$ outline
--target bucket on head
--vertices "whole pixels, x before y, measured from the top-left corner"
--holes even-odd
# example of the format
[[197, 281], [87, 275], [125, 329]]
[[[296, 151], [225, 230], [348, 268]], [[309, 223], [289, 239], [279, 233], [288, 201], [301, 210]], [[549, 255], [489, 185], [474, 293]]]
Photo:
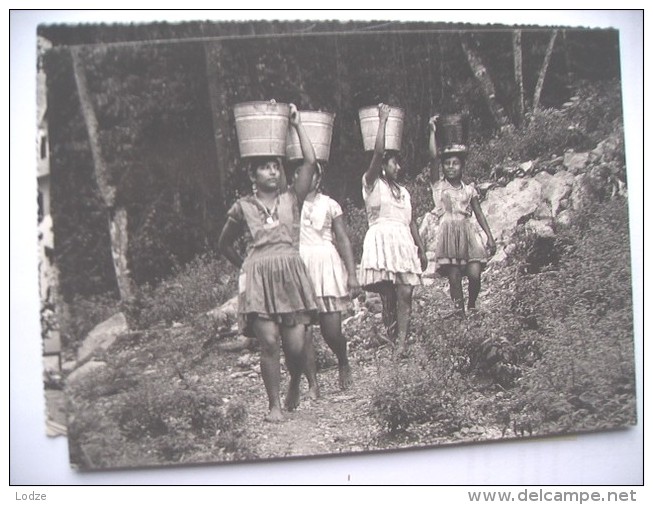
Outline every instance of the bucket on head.
[[438, 119], [437, 125], [438, 143], [443, 152], [466, 151], [466, 147], [468, 143], [468, 138], [467, 117], [461, 114], [442, 115]]
[[[334, 113], [317, 111], [299, 111], [301, 121], [314, 148], [317, 159], [321, 161], [328, 161], [329, 158], [335, 114]], [[291, 127], [288, 131], [288, 137], [286, 147], [286, 155], [288, 160], [295, 160], [303, 158], [300, 141], [296, 129]]]
[[234, 115], [240, 153], [241, 157], [262, 156], [285, 156], [289, 119], [290, 108], [288, 104], [273, 101], [255, 101], [236, 104], [234, 108]]
[[[360, 126], [363, 139], [364, 150], [369, 151], [374, 150], [379, 124], [379, 114], [378, 105], [361, 108], [359, 112]], [[385, 141], [385, 149], [400, 151], [401, 147], [405, 113], [403, 109], [396, 107], [390, 107], [390, 113], [386, 124]]]

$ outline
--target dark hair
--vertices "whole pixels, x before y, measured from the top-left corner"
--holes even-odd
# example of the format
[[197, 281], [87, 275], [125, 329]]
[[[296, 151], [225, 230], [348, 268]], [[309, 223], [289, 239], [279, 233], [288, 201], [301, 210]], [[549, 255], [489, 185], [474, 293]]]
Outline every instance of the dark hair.
[[264, 165], [270, 161], [275, 161], [279, 164], [279, 168], [283, 170], [283, 165], [281, 157], [276, 156], [256, 156], [248, 159], [247, 172], [249, 176], [255, 176], [256, 171], [260, 166]]
[[401, 156], [399, 151], [397, 150], [385, 150], [382, 158], [382, 162], [383, 164], [387, 164], [390, 160], [390, 159], [395, 158], [397, 162], [401, 163]]
[[452, 152], [444, 152], [440, 154], [441, 163], [442, 162], [444, 162], [447, 158], [454, 157], [458, 157], [463, 165], [464, 166], [465, 165], [467, 153], [463, 151], [456, 152], [454, 151]]

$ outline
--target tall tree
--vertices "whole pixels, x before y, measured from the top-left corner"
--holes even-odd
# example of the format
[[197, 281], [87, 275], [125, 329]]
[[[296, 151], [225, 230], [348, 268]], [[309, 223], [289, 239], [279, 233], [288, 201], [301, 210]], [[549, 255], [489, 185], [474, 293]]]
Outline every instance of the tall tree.
[[223, 68], [224, 54], [225, 48], [220, 40], [207, 42], [204, 45], [206, 64], [206, 72], [210, 103], [212, 112], [213, 129], [216, 153], [220, 200], [224, 203], [226, 194], [226, 172], [229, 159], [229, 143], [226, 134], [230, 127], [229, 120], [229, 113], [228, 92], [223, 79], [225, 72]]
[[539, 104], [542, 90], [546, 74], [549, 64], [553, 50], [554, 44], [559, 30], [554, 30], [551, 35], [549, 41], [544, 58], [539, 74], [537, 83], [535, 88], [533, 100], [533, 111], [536, 112], [539, 110]]
[[108, 169], [102, 151], [99, 136], [99, 128], [88, 85], [80, 48], [74, 47], [71, 51], [76, 84], [82, 112], [87, 131], [93, 159], [95, 178], [107, 213], [111, 244], [111, 250], [118, 289], [122, 300], [130, 300], [133, 294], [132, 284], [127, 259], [128, 236], [127, 229], [128, 221], [126, 208], [116, 205], [116, 188], [111, 182]]
[[508, 118], [503, 108], [496, 98], [496, 94], [495, 87], [489, 74], [481, 58], [473, 49], [470, 43], [466, 39], [462, 33], [460, 39], [461, 45], [473, 74], [481, 88], [489, 109], [496, 125], [502, 127], [509, 124]]
[[514, 76], [517, 89], [517, 111], [518, 123], [522, 121], [524, 113], [524, 91], [523, 82], [522, 59], [522, 31], [519, 29], [513, 31], [513, 35], [512, 39], [513, 47]]

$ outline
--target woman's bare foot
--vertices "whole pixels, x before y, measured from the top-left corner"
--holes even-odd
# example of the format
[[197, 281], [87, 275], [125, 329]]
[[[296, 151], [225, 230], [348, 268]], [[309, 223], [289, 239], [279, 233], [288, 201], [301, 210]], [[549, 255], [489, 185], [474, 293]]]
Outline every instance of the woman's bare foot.
[[275, 407], [270, 410], [270, 412], [265, 416], [264, 420], [267, 422], [275, 423], [282, 422], [284, 419], [283, 413], [279, 407]]
[[353, 381], [351, 371], [349, 364], [339, 366], [339, 385], [342, 390], [348, 390], [351, 386]]
[[285, 404], [285, 408], [289, 411], [295, 410], [299, 404], [300, 396], [300, 380], [292, 377], [289, 383], [287, 392], [284, 404]]
[[311, 400], [318, 400], [320, 397], [319, 387], [316, 384], [308, 389], [307, 397]]

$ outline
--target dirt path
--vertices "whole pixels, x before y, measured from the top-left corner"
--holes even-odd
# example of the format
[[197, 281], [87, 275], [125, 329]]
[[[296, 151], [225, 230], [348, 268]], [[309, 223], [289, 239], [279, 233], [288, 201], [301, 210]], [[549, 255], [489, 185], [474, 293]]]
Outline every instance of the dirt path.
[[[375, 363], [361, 362], [357, 363], [355, 354], [351, 356], [354, 385], [345, 392], [339, 389], [337, 366], [318, 372], [322, 396], [317, 400], [310, 400], [307, 396], [307, 382], [303, 380], [301, 403], [296, 411], [284, 413], [286, 418], [282, 423], [269, 423], [262, 421], [267, 412], [267, 401], [262, 379], [258, 373], [258, 354], [245, 352], [240, 354], [226, 354], [221, 357], [224, 365], [221, 369], [222, 380], [229, 380], [229, 390], [234, 398], [244, 399], [248, 405], [247, 432], [253, 439], [258, 455], [261, 459], [295, 456], [319, 455], [370, 450], [374, 444], [376, 429], [369, 416], [370, 393], [377, 368]], [[282, 392], [288, 383], [288, 374], [282, 366]], [[252, 363], [246, 369], [238, 365], [239, 361]]]
[[[304, 378], [302, 385], [302, 398], [299, 408], [293, 412], [285, 412], [286, 420], [281, 423], [267, 423], [262, 420], [267, 412], [267, 400], [263, 383], [260, 373], [258, 352], [252, 351], [242, 351], [238, 353], [221, 353], [218, 357], [220, 363], [214, 379], [227, 386], [231, 398], [245, 400], [249, 412], [246, 429], [253, 440], [260, 459], [285, 457], [332, 454], [375, 450], [412, 444], [405, 440], [389, 440], [382, 435], [370, 412], [370, 404], [380, 367], [388, 367], [390, 360], [390, 349], [386, 347], [378, 348], [378, 343], [365, 349], [359, 335], [352, 346], [352, 335], [348, 335], [350, 343], [350, 359], [354, 383], [350, 389], [343, 391], [338, 386], [338, 366], [330, 366], [319, 371], [318, 375], [321, 391], [321, 398], [315, 402], [307, 398], [307, 383]], [[335, 359], [317, 334], [315, 347], [322, 347], [327, 359]], [[375, 318], [371, 313], [369, 323], [376, 326], [375, 331], [383, 331], [380, 314]], [[288, 375], [282, 364], [281, 389], [284, 393], [288, 380]], [[446, 296], [443, 291], [441, 295], [444, 300]], [[349, 329], [345, 326], [346, 335]]]

